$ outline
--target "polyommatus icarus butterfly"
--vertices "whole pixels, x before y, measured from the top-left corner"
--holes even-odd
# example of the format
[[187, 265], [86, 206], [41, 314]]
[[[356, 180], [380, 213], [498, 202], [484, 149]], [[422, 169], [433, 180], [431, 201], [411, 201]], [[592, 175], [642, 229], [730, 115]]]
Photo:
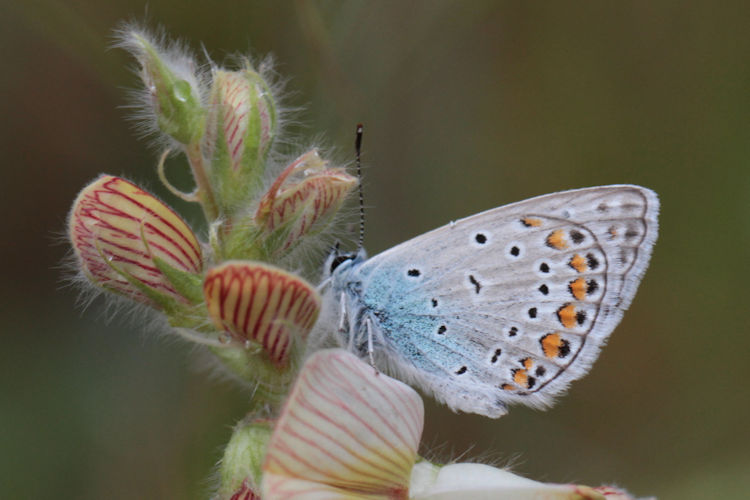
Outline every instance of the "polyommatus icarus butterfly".
[[507, 404], [520, 403], [536, 407], [546, 406], [572, 382], [586, 374], [631, 301], [649, 261], [657, 235], [658, 196], [652, 191], [635, 185], [612, 185], [549, 194], [487, 211], [433, 230], [366, 260], [364, 252], [330, 255], [327, 266], [331, 281], [330, 292], [341, 308], [341, 341], [363, 356], [372, 348], [377, 366], [417, 384], [454, 409], [498, 418], [507, 412]]

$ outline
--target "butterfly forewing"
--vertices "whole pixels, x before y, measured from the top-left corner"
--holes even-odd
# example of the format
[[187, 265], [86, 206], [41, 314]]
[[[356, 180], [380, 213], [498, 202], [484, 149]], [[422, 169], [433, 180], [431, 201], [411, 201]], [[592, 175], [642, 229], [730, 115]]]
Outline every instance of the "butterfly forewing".
[[547, 405], [574, 380], [584, 375], [630, 302], [648, 262], [657, 232], [658, 199], [652, 191], [636, 186], [622, 185], [591, 188], [551, 194], [494, 209], [452, 223], [406, 242], [364, 262], [348, 279], [358, 282], [357, 307], [371, 322], [378, 348], [397, 371], [416, 380], [454, 409], [496, 417], [504, 414], [507, 403], [522, 403], [534, 406]]

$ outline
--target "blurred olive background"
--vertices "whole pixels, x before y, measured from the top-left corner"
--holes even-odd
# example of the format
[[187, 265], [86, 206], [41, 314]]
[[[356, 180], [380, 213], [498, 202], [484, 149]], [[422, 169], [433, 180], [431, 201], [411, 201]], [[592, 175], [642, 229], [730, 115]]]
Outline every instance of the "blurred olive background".
[[517, 408], [498, 421], [455, 414], [428, 401], [424, 451], [430, 456], [484, 458], [544, 482], [617, 483], [635, 494], [666, 499], [745, 498], [750, 488], [749, 376], [750, 330], [748, 322], [750, 149], [750, 4], [699, 2], [560, 2], [535, 6], [520, 2], [343, 2], [213, 1], [194, 5], [176, 1], [3, 1], [0, 13], [0, 44], [3, 48], [0, 202], [4, 216], [0, 374], [0, 496], [7, 498], [207, 498], [213, 483], [211, 473], [235, 422], [243, 416], [248, 395], [202, 368], [192, 349], [166, 336], [144, 332], [138, 321], [107, 314], [99, 300], [85, 310], [76, 304], [76, 291], [61, 283], [65, 218], [77, 191], [100, 172], [124, 175], [153, 190], [197, 221], [198, 213], [161, 190], [155, 174], [156, 151], [134, 133], [128, 120], [126, 89], [138, 86], [127, 53], [109, 48], [113, 29], [123, 20], [135, 19], [161, 25], [199, 52], [203, 43], [215, 61], [237, 52], [273, 53], [287, 89], [286, 105], [302, 108], [291, 131], [300, 144], [323, 140], [341, 161], [351, 159], [355, 123], [365, 122], [367, 247], [372, 254], [453, 219], [546, 192], [610, 183], [638, 183], [656, 190], [662, 199], [661, 229], [652, 262], [634, 302], [591, 372], [548, 412]]

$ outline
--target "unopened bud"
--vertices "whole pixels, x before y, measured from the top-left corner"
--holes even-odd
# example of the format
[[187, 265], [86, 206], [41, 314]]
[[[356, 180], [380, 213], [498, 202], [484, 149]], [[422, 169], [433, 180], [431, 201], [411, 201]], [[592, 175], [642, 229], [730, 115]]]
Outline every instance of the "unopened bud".
[[176, 277], [180, 275], [198, 276], [202, 269], [202, 254], [200, 244], [192, 231], [182, 218], [154, 196], [122, 178], [103, 175], [82, 190], [75, 201], [69, 217], [69, 235], [81, 271], [95, 285], [126, 296], [132, 299], [159, 307], [172, 300], [186, 303], [193, 294], [177, 290], [183, 282]]
[[320, 296], [312, 286], [300, 277], [268, 264], [252, 261], [230, 261], [208, 271], [204, 283], [204, 295], [209, 314], [217, 328], [229, 332], [237, 341], [244, 342], [250, 340], [262, 346], [272, 362], [278, 366], [287, 366], [294, 339], [303, 339], [315, 324], [321, 305]]
[[222, 500], [259, 500], [262, 466], [266, 448], [272, 432], [271, 422], [267, 420], [257, 420], [248, 423], [240, 422], [235, 428], [229, 442], [226, 446], [219, 470], [221, 482], [218, 498]]
[[219, 201], [227, 213], [231, 213], [251, 196], [260, 185], [267, 156], [276, 133], [277, 125], [277, 115], [274, 99], [269, 87], [260, 74], [249, 68], [238, 71], [217, 70], [214, 77], [211, 106], [208, 122], [207, 153], [211, 160], [211, 175], [218, 192]]
[[120, 46], [131, 52], [141, 66], [140, 74], [149, 96], [148, 100], [159, 130], [183, 145], [193, 144], [200, 140], [204, 132], [205, 112], [201, 104], [198, 78], [195, 73], [196, 63], [185, 54], [175, 49], [164, 49], [153, 43], [145, 33], [133, 30], [122, 33]]
[[325, 229], [348, 195], [357, 185], [357, 178], [347, 174], [343, 168], [329, 168], [326, 162], [320, 158], [317, 150], [312, 150], [298, 158], [284, 170], [261, 200], [255, 217], [256, 223], [266, 231], [273, 246], [278, 251], [289, 251], [305, 236], [315, 234]]

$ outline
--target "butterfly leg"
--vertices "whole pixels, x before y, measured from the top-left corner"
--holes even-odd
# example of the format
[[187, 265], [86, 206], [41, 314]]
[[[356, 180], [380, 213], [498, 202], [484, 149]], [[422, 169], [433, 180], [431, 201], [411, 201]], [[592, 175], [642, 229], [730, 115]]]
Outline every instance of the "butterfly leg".
[[370, 364], [377, 374], [379, 373], [374, 361], [374, 348], [372, 328], [371, 320], [367, 317], [365, 320], [367, 331], [367, 340], [368, 342], [367, 347], [367, 351], [369, 359]]
[[[342, 293], [340, 299], [340, 317], [338, 326], [338, 330], [339, 334], [347, 334], [348, 332], [346, 326], [347, 318], [346, 294]], [[353, 343], [354, 341], [353, 337], [350, 333], [348, 336], [346, 350], [353, 353]]]
[[345, 325], [347, 309], [346, 311], [346, 298], [345, 293], [342, 293], [340, 300], [340, 317], [339, 321], [338, 328], [339, 333], [346, 333]]
[[316, 289], [318, 292], [322, 292], [325, 288], [325, 287], [329, 285], [332, 279], [329, 277], [320, 283]]

